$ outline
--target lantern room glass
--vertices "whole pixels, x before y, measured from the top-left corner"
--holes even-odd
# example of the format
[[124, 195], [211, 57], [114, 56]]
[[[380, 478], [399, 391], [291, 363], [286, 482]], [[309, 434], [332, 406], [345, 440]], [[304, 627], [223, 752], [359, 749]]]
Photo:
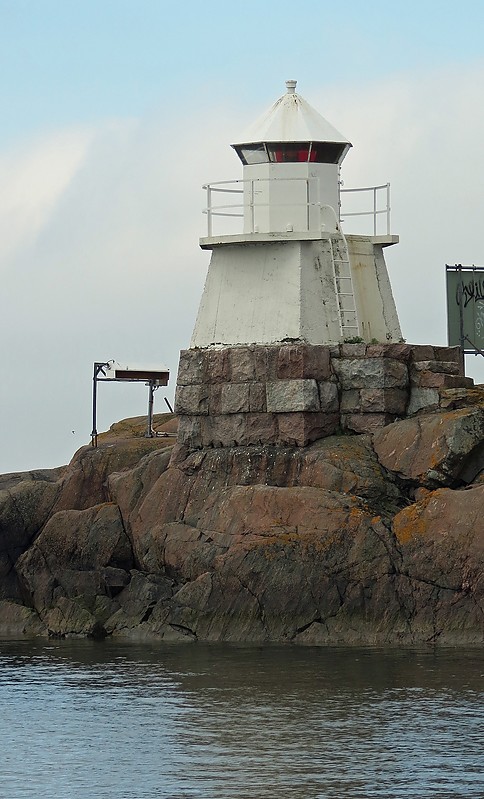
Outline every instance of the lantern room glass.
[[308, 162], [338, 164], [342, 160], [347, 147], [347, 143], [331, 142], [273, 142], [269, 143], [263, 143], [240, 145], [235, 148], [238, 155], [244, 165], [267, 163], [301, 163]]

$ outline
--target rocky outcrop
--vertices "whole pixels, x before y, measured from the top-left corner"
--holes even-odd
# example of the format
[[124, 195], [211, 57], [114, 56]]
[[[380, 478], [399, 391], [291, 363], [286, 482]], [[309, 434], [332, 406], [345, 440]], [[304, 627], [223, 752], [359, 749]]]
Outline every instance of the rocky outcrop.
[[[484, 389], [449, 388], [446, 408], [397, 421], [373, 433], [332, 435], [303, 447], [278, 444], [190, 449], [168, 437], [144, 439], [144, 420], [129, 420], [99, 438], [99, 449], [82, 448], [64, 470], [4, 477], [0, 485], [0, 632], [6, 634], [80, 635], [172, 640], [283, 641], [303, 644], [354, 643], [482, 643], [484, 639]], [[154, 420], [160, 432], [173, 432], [175, 419], [161, 415]]]
[[376, 432], [373, 438], [373, 444], [379, 460], [386, 469], [405, 479], [414, 481], [430, 487], [439, 485], [471, 483], [482, 469], [484, 460], [484, 415], [481, 408], [464, 408], [456, 411], [431, 414], [402, 421], [388, 426]]

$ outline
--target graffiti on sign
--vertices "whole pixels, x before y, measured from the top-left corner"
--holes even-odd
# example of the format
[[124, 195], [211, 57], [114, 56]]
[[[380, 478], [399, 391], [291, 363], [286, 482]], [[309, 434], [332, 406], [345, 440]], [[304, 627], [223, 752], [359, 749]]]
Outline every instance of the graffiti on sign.
[[464, 308], [473, 300], [479, 301], [484, 300], [484, 279], [480, 279], [478, 280], [473, 280], [469, 283], [467, 283], [463, 280], [460, 281], [456, 290], [456, 301], [458, 305], [462, 300]]
[[448, 341], [451, 346], [459, 345], [468, 353], [484, 350], [484, 267], [456, 265], [452, 266], [446, 265], [447, 301], [448, 331]]

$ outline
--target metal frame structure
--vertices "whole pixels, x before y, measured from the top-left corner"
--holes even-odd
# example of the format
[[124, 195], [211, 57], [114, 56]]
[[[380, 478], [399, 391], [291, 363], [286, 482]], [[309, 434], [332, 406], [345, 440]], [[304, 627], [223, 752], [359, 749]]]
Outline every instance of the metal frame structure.
[[[466, 354], [471, 354], [484, 356], [484, 351], [475, 344], [467, 334], [464, 329], [464, 304], [462, 301], [463, 291], [462, 284], [457, 298], [457, 302], [459, 309], [459, 344], [462, 354], [462, 358]], [[457, 264], [451, 265], [445, 264], [446, 274], [452, 273], [480, 275], [482, 277], [474, 279], [474, 287], [479, 287], [479, 291], [482, 295], [478, 299], [484, 301], [484, 266], [467, 265]], [[448, 328], [450, 332], [450, 326], [449, 309], [448, 312]], [[466, 342], [471, 346], [466, 348]], [[448, 290], [448, 281], [447, 283], [447, 292]]]
[[[147, 428], [145, 436], [151, 438], [159, 435], [153, 428], [153, 418], [154, 392], [161, 386], [167, 386], [169, 378], [169, 370], [164, 369], [122, 368], [116, 369], [114, 360], [103, 362], [94, 362], [93, 374], [92, 419], [91, 446], [96, 448], [98, 443], [97, 418], [97, 382], [144, 382], [149, 388], [147, 423]], [[114, 371], [114, 376], [107, 376], [107, 371]], [[166, 404], [172, 413], [171, 407], [165, 397]]]

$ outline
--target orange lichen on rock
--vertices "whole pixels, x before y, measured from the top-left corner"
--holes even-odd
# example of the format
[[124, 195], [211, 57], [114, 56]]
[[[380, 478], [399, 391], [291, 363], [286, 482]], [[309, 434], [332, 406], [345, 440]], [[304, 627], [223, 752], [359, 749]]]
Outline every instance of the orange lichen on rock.
[[424, 536], [428, 531], [427, 519], [425, 516], [425, 512], [429, 503], [437, 492], [428, 491], [424, 497], [418, 502], [404, 509], [394, 517], [392, 527], [394, 533], [399, 543], [403, 544], [407, 544], [411, 539]]

